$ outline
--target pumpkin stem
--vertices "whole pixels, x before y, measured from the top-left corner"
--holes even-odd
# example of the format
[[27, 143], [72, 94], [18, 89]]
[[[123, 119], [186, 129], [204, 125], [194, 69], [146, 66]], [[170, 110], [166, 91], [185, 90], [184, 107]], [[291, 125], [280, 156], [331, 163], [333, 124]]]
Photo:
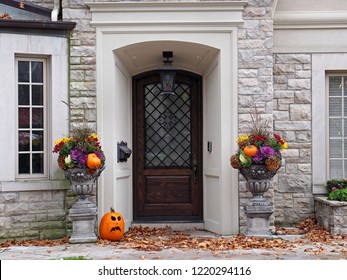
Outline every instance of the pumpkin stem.
[[114, 208], [111, 206], [110, 207], [110, 212], [115, 212]]

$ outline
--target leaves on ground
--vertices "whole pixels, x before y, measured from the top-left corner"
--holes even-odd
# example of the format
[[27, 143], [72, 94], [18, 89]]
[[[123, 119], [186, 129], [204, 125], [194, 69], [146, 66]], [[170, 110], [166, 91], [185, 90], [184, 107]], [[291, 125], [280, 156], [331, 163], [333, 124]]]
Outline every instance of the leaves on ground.
[[[347, 235], [340, 235], [334, 236], [329, 234], [327, 230], [317, 224], [314, 219], [310, 218], [302, 222], [294, 229], [276, 228], [277, 232], [280, 231], [282, 235], [289, 234], [302, 234], [301, 238], [296, 238], [292, 241], [288, 241], [280, 238], [265, 238], [249, 236], [237, 235], [230, 237], [205, 237], [197, 235], [194, 231], [177, 231], [168, 226], [161, 228], [137, 227], [133, 227], [126, 233], [121, 241], [113, 242], [106, 240], [98, 239], [97, 244], [100, 246], [115, 246], [120, 249], [133, 249], [141, 251], [160, 251], [166, 249], [176, 250], [181, 249], [185, 250], [196, 249], [208, 251], [213, 251], [214, 254], [224, 251], [231, 250], [241, 250], [264, 249], [272, 250], [279, 249], [291, 250], [301, 245], [310, 243], [314, 245], [314, 248], [307, 248], [306, 252], [312, 254], [324, 254], [325, 250], [322, 244], [331, 245], [346, 245], [347, 239]], [[6, 248], [12, 246], [47, 246], [66, 245], [64, 250], [68, 250], [68, 237], [55, 240], [45, 240], [7, 241], [0, 244], [0, 247]], [[201, 233], [202, 229], [195, 229]]]
[[343, 241], [347, 241], [347, 235], [331, 235], [328, 230], [316, 223], [316, 220], [313, 218], [308, 218], [295, 227], [303, 231], [303, 238], [306, 239], [311, 242], [319, 242], [323, 243], [336, 244], [336, 242]]
[[123, 249], [130, 248], [145, 251], [158, 251], [169, 248], [190, 249], [197, 249], [213, 251], [220, 251], [238, 249], [248, 250], [258, 248], [268, 249], [277, 248], [285, 248], [294, 247], [292, 243], [279, 239], [271, 239], [238, 235], [231, 237], [199, 237], [191, 236], [189, 233], [181, 231], [176, 231], [166, 228], [153, 229], [146, 227], [135, 227], [126, 233], [123, 239], [119, 242], [111, 242], [103, 240], [99, 240], [99, 244], [111, 244]]
[[20, 241], [12, 240], [1, 243], [0, 242], [0, 247], [20, 246], [54, 246], [66, 244], [69, 242], [69, 238], [68, 237], [64, 237], [64, 238], [53, 240], [43, 239], [45, 240], [26, 240]]

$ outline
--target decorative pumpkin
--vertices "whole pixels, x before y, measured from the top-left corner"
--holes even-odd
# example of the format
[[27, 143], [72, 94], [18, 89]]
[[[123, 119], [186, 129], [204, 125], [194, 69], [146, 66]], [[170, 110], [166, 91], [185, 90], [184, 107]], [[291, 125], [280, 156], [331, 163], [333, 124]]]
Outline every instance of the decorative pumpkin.
[[111, 207], [109, 212], [105, 214], [102, 218], [100, 222], [99, 232], [102, 239], [104, 239], [112, 241], [120, 241], [124, 234], [124, 221], [123, 217], [120, 213], [113, 211], [115, 210]]
[[254, 145], [248, 145], [244, 147], [243, 151], [246, 156], [250, 157], [254, 156], [258, 151], [258, 148]]
[[100, 167], [102, 163], [101, 162], [100, 158], [94, 153], [90, 153], [89, 155], [88, 153], [87, 162], [87, 167], [91, 169], [96, 169]]

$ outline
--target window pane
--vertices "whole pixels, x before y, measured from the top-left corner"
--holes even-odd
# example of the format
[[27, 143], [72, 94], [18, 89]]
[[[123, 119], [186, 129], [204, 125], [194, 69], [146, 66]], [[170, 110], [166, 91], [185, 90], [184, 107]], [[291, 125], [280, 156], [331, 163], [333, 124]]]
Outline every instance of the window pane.
[[342, 94], [342, 77], [329, 77], [329, 96], [341, 96]]
[[29, 93], [29, 85], [18, 85], [18, 105], [28, 105], [30, 104]]
[[43, 158], [43, 154], [41, 153], [37, 154], [33, 154], [32, 157], [32, 170], [33, 174], [37, 174], [37, 173], [41, 174], [44, 173], [43, 167], [44, 165]]
[[19, 154], [19, 174], [29, 174], [30, 172], [30, 154]]
[[43, 108], [33, 108], [32, 111], [32, 128], [43, 128]]
[[19, 131], [18, 136], [18, 147], [19, 151], [29, 151], [30, 149], [30, 131]]
[[343, 77], [344, 85], [344, 95], [347, 96], [347, 76], [345, 76]]
[[190, 86], [183, 84], [176, 84], [175, 95], [173, 96], [161, 95], [156, 84], [148, 84], [145, 89], [145, 118], [146, 126], [145, 145], [146, 149], [145, 153], [146, 163], [146, 167], [150, 168], [165, 167], [171, 167], [175, 168], [180, 167], [190, 167], [191, 143], [191, 138], [190, 129], [191, 121], [190, 110], [191, 106], [190, 97]]
[[332, 137], [342, 137], [342, 120], [340, 119], [334, 118], [329, 120], [329, 136]]
[[342, 115], [342, 98], [336, 98], [334, 97], [329, 99], [329, 115], [332, 116], [336, 116], [341, 117]]
[[19, 61], [18, 64], [18, 81], [21, 82], [29, 82], [29, 62], [27, 61]]
[[339, 139], [330, 139], [329, 146], [329, 154], [330, 158], [342, 158], [342, 140], [341, 138]]
[[330, 178], [343, 178], [343, 161], [341, 160], [330, 160]]
[[43, 62], [32, 62], [31, 67], [32, 65], [32, 82], [35, 83], [42, 83], [43, 81]]
[[32, 134], [32, 150], [35, 151], [43, 151], [44, 146], [43, 143], [43, 131], [33, 131]]
[[43, 105], [43, 86], [41, 85], [33, 85], [32, 88], [32, 105]]
[[45, 121], [44, 112], [46, 112], [45, 93], [44, 75], [46, 67], [45, 61], [34, 59], [32, 60], [21, 61], [17, 60], [18, 72], [18, 79], [17, 83], [18, 93], [18, 127], [17, 131], [18, 135], [17, 153], [18, 161], [18, 174], [21, 175], [20, 178], [29, 178], [36, 174], [35, 178], [45, 174], [46, 155], [44, 150], [46, 149], [47, 143], [45, 143], [45, 133], [46, 133], [44, 125]]
[[30, 113], [29, 108], [19, 108], [18, 111], [18, 127], [21, 128], [29, 128], [30, 118]]

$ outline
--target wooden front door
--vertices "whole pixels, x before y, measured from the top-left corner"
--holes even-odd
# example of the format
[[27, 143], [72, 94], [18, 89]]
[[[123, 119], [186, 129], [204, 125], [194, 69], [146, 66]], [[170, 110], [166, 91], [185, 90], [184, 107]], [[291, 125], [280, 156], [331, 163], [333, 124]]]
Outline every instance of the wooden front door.
[[134, 77], [133, 82], [133, 96], [134, 112], [133, 121], [134, 135], [133, 144], [134, 152], [133, 156], [134, 192], [134, 221], [202, 221], [202, 188], [201, 171], [202, 165], [201, 142], [202, 136], [201, 97], [201, 77], [188, 72], [179, 71], [176, 75], [175, 95], [161, 94], [160, 78], [159, 73], [155, 71]]

